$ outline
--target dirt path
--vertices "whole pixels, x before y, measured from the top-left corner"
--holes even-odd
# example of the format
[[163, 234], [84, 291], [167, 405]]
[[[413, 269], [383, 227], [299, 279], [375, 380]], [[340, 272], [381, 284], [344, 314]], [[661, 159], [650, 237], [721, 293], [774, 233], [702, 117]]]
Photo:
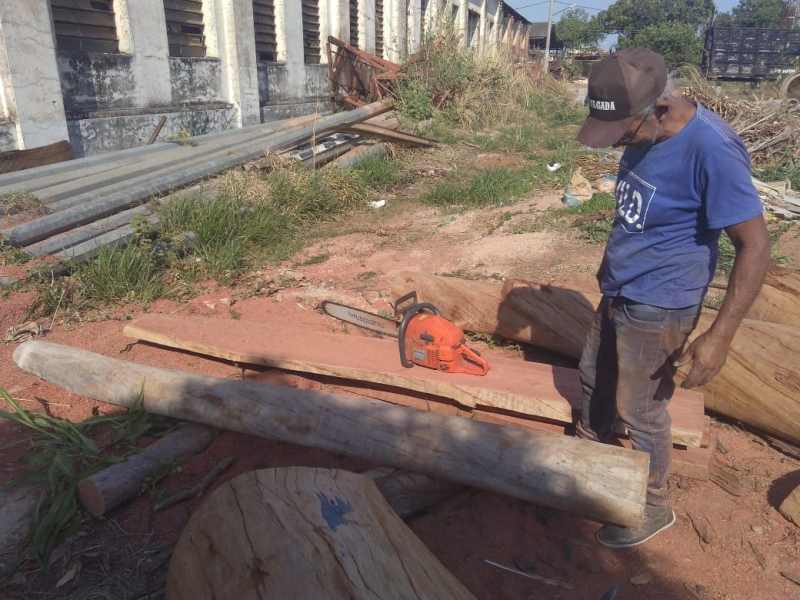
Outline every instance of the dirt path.
[[[678, 479], [673, 499], [679, 519], [676, 526], [639, 548], [615, 552], [600, 547], [592, 536], [600, 525], [566, 513], [561, 513], [483, 491], [469, 491], [408, 522], [410, 526], [454, 575], [481, 600], [535, 598], [599, 598], [616, 583], [620, 589], [618, 598], [715, 598], [744, 599], [800, 598], [800, 587], [779, 573], [800, 571], [798, 529], [779, 514], [776, 506], [800, 481], [800, 462], [773, 449], [760, 438], [735, 425], [713, 421], [726, 452], [718, 460], [743, 483], [739, 495], [732, 495], [713, 483]], [[560, 204], [560, 193], [535, 194], [511, 207], [500, 206], [451, 214], [392, 202], [359, 220], [358, 232], [321, 241], [281, 268], [252, 273], [247, 284], [233, 291], [208, 284], [204, 293], [187, 304], [159, 301], [148, 308], [151, 313], [206, 315], [218, 319], [240, 319], [319, 331], [340, 331], [342, 326], [315, 310], [322, 299], [335, 299], [375, 311], [388, 307], [390, 281], [403, 270], [501, 280], [509, 276], [544, 281], [574, 271], [594, 271], [603, 248], [580, 241], [574, 231], [526, 231], [537, 215]], [[160, 590], [169, 547], [200, 502], [194, 499], [148, 517], [156, 498], [196, 483], [215, 463], [232, 454], [236, 464], [217, 480], [216, 486], [247, 470], [294, 465], [339, 468], [368, 467], [360, 461], [305, 448], [223, 432], [202, 455], [193, 458], [152, 491], [114, 512], [112, 521], [83, 520], [77, 537], [59, 548], [52, 565], [53, 577], [43, 575], [32, 560], [25, 563], [6, 587], [20, 597], [83, 598], [104, 590], [113, 598], [131, 597], [147, 583]], [[79, 421], [106, 407], [64, 392], [17, 369], [11, 359], [13, 345], [0, 346], [0, 384], [28, 408]], [[141, 307], [133, 306], [51, 323], [45, 339], [118, 357], [130, 341], [121, 335], [125, 319], [140, 313]], [[232, 364], [137, 343], [124, 356], [124, 360], [222, 377], [245, 377], [269, 383], [331, 390], [329, 383], [277, 372], [243, 372]], [[25, 454], [24, 433], [7, 421], [0, 421], [2, 482], [21, 472], [17, 460]], [[32, 295], [28, 293], [11, 293], [0, 305], [0, 330], [19, 322]], [[537, 574], [572, 584], [574, 589], [552, 586], [491, 567], [486, 559], [508, 566], [535, 565]], [[80, 559], [81, 573], [56, 591], [53, 585], [76, 561]], [[796, 233], [786, 238], [782, 253], [800, 258]], [[329, 255], [322, 263], [301, 264], [319, 255]], [[483, 347], [490, 357], [505, 350]], [[260, 287], [268, 291], [254, 296], [249, 292]]]

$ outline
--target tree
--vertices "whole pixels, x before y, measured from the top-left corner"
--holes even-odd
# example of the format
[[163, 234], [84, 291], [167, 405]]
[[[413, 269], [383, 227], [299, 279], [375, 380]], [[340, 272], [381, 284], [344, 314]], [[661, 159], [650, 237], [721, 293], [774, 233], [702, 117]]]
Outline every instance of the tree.
[[714, 7], [713, 0], [618, 0], [600, 15], [607, 32], [615, 32], [626, 38], [635, 37], [636, 33], [646, 27], [666, 23], [691, 25], [698, 32], [708, 23]]
[[596, 46], [605, 36], [603, 29], [603, 24], [599, 19], [589, 16], [588, 12], [579, 8], [567, 10], [556, 24], [556, 38], [564, 44], [565, 48], [572, 50], [588, 46]]
[[650, 48], [664, 56], [668, 66], [672, 67], [682, 62], [700, 63], [702, 55], [702, 40], [699, 34], [708, 24], [714, 8], [713, 0], [618, 0], [597, 17], [604, 23], [606, 32], [615, 32], [619, 34], [618, 47], [642, 46]]
[[661, 23], [656, 25], [650, 25], [637, 32], [634, 38], [636, 46], [649, 48], [663, 56], [668, 68], [672, 69], [683, 63], [699, 64], [702, 58], [703, 40], [692, 25], [685, 23]]
[[714, 27], [735, 27], [736, 25], [732, 14], [728, 12], [724, 12], [716, 15], [714, 19]]
[[734, 27], [773, 28], [781, 28], [784, 17], [789, 9], [788, 3], [783, 0], [739, 0], [739, 5], [731, 9], [732, 22]]

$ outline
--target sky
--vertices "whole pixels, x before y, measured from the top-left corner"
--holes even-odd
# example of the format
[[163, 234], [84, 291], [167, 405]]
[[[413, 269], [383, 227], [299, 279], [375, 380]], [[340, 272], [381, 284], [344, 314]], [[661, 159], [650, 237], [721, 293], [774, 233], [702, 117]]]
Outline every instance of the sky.
[[[544, 22], [548, 21], [549, 0], [504, 0], [506, 4], [510, 6], [531, 22]], [[609, 5], [613, 4], [614, 0], [578, 0], [574, 3], [566, 0], [554, 0], [553, 15], [553, 21], [557, 22], [561, 14], [572, 5], [586, 9], [591, 16], [601, 10], [607, 9]], [[719, 12], [726, 12], [739, 4], [739, 0], [715, 0], [716, 5]]]

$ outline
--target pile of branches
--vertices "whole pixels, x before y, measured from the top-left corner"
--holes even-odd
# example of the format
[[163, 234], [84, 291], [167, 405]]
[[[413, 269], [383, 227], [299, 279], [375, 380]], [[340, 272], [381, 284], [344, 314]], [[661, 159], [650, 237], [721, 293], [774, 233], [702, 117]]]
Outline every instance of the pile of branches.
[[726, 96], [717, 96], [714, 88], [707, 84], [685, 87], [681, 92], [684, 98], [701, 103], [728, 121], [744, 142], [754, 165], [786, 166], [800, 161], [800, 103], [793, 99], [786, 99], [777, 101], [755, 102], [732, 99]]

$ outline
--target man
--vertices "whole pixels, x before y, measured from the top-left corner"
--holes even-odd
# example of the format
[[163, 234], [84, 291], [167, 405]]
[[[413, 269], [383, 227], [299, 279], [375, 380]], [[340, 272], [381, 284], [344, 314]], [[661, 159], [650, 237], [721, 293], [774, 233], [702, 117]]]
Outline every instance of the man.
[[[625, 424], [634, 448], [651, 455], [644, 523], [638, 528], [608, 525], [597, 531], [598, 542], [610, 548], [628, 548], [642, 543], [676, 522], [669, 500], [668, 481], [672, 447], [671, 420], [666, 409], [674, 390], [673, 378], [677, 367], [692, 363], [682, 387], [690, 388], [708, 383], [722, 368], [736, 330], [760, 290], [770, 262], [770, 245], [761, 205], [751, 180], [747, 149], [729, 125], [705, 107], [671, 95], [665, 63], [659, 55], [642, 47], [621, 50], [597, 64], [589, 77], [588, 98], [590, 113], [576, 139], [592, 147], [624, 147], [616, 187], [617, 210], [598, 275], [602, 296], [579, 363], [584, 396], [578, 436], [604, 442], [612, 432], [617, 417]], [[727, 291], [715, 323], [684, 350], [684, 346], [699, 317], [702, 300], [715, 273], [719, 235], [724, 229], [737, 251]]]

